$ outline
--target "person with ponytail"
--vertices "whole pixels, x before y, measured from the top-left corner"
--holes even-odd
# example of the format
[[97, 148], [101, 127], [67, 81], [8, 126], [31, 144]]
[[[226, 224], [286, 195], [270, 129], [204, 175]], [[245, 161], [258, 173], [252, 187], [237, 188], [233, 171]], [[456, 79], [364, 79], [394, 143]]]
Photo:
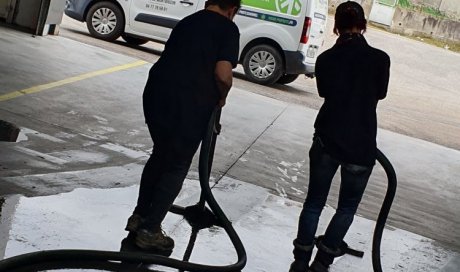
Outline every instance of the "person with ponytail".
[[[390, 59], [386, 53], [368, 45], [363, 35], [366, 30], [366, 21], [363, 9], [357, 2], [347, 1], [337, 7], [335, 15], [334, 33], [339, 36], [335, 45], [318, 56], [316, 64], [316, 79], [319, 96], [325, 99], [314, 124], [315, 131], [309, 155], [310, 161], [308, 193], [300, 215], [297, 236], [294, 241], [294, 261], [290, 267], [290, 272], [327, 272], [335, 257], [340, 255], [340, 246], [351, 224], [363, 195], [376, 160], [376, 148], [377, 122], [376, 109], [378, 101], [386, 97], [389, 79]], [[337, 209], [327, 228], [323, 237], [316, 243], [318, 250], [313, 263], [309, 265], [315, 241], [315, 236], [321, 212], [325, 205], [334, 175], [340, 166], [341, 182]]]

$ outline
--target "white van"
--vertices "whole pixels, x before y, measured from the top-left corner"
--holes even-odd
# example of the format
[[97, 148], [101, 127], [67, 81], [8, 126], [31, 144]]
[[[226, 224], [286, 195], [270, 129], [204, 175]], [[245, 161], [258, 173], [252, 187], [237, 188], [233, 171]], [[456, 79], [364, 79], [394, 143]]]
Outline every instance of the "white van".
[[[240, 31], [240, 55], [239, 59], [249, 80], [262, 84], [271, 84], [276, 82], [284, 84], [293, 82], [301, 73], [313, 78], [316, 58], [320, 47], [323, 43], [328, 9], [327, 0], [242, 0], [242, 6], [234, 20]], [[89, 32], [94, 36], [106, 40], [114, 40], [121, 36], [130, 44], [142, 44], [150, 40], [164, 43], [179, 20], [203, 8], [206, 0], [68, 0], [65, 13], [69, 16], [80, 21], [86, 21]]]

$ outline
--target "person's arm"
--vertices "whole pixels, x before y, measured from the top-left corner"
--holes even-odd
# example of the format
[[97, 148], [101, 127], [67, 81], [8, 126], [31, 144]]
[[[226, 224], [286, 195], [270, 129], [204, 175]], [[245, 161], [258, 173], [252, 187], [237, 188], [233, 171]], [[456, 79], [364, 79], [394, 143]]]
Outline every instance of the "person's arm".
[[216, 63], [215, 72], [215, 78], [220, 95], [219, 106], [222, 107], [225, 105], [227, 95], [230, 90], [232, 86], [233, 79], [232, 68], [232, 63], [229, 61], [219, 61]]
[[381, 100], [385, 98], [387, 94], [388, 87], [390, 74], [390, 60], [389, 56], [385, 54], [385, 57], [382, 66], [382, 71], [380, 75], [379, 74], [378, 91], [378, 99]]
[[325, 98], [326, 82], [324, 81], [324, 77], [323, 64], [322, 57], [323, 56], [319, 55], [316, 61], [315, 68], [315, 74], [316, 82], [318, 93], [320, 97]]
[[214, 75], [217, 87], [219, 92], [220, 98], [218, 103], [222, 108], [225, 104], [226, 98], [232, 86], [233, 76], [232, 69], [236, 67], [238, 62], [239, 48], [239, 32], [237, 26], [233, 23], [227, 25], [220, 33], [219, 44], [220, 44], [217, 56], [217, 61], [215, 66]]

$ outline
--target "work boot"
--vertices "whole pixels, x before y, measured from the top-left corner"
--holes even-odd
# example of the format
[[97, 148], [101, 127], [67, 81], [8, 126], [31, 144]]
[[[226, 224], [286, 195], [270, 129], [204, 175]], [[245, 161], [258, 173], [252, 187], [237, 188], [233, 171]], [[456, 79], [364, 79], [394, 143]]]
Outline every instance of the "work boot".
[[140, 215], [136, 214], [132, 214], [128, 219], [127, 224], [125, 228], [126, 231], [133, 232], [133, 233], [137, 231], [139, 227], [145, 220]]
[[327, 272], [329, 271], [329, 267], [333, 262], [335, 257], [342, 255], [340, 249], [335, 250], [327, 248], [327, 247], [323, 245], [321, 241], [317, 244], [318, 250], [314, 260], [311, 265], [310, 268], [309, 272]]
[[137, 235], [135, 240], [135, 244], [140, 248], [144, 250], [153, 251], [171, 251], [174, 247], [174, 240], [166, 235], [162, 229], [159, 227], [152, 231], [144, 229], [137, 230]]
[[307, 272], [309, 263], [311, 257], [314, 244], [308, 246], [302, 245], [298, 243], [297, 239], [293, 241], [294, 248], [293, 252], [294, 256], [294, 262], [292, 262], [290, 267], [289, 272]]

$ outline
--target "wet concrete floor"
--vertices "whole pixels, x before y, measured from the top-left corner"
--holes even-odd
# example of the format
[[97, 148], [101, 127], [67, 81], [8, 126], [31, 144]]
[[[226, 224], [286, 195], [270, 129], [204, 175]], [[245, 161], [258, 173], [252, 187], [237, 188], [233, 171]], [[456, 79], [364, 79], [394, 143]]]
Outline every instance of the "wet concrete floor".
[[[35, 250], [70, 247], [118, 250], [126, 218], [131, 211], [142, 167], [152, 147], [143, 118], [141, 103], [141, 94], [150, 65], [126, 56], [58, 37], [33, 37], [1, 28], [0, 70], [6, 72], [0, 79], [0, 118], [18, 125], [22, 131], [18, 143], [0, 143], [0, 196], [20, 194], [31, 198], [10, 196], [2, 204], [0, 251], [9, 256]], [[317, 111], [251, 93], [234, 88], [222, 115], [223, 133], [219, 136], [214, 165], [213, 180], [222, 180], [222, 187], [229, 182], [222, 203], [232, 218], [247, 247], [250, 260], [247, 271], [285, 271], [291, 260], [291, 242], [295, 235], [296, 222], [307, 186], [308, 165], [307, 154], [311, 142], [312, 126]], [[379, 147], [393, 162], [399, 177], [399, 188], [389, 220], [390, 226], [384, 235], [383, 262], [388, 271], [458, 271], [460, 246], [459, 209], [460, 152], [428, 142], [379, 129]], [[373, 222], [377, 215], [386, 185], [385, 176], [381, 168], [376, 167], [352, 231], [347, 239], [351, 245], [369, 252], [361, 262], [349, 256], [340, 259], [332, 271], [368, 271], [370, 263], [369, 243]], [[202, 241], [205, 249], [198, 249], [192, 257], [199, 261], [231, 262], [232, 251], [221, 232], [211, 229]], [[177, 258], [182, 254], [188, 231], [182, 219], [172, 216], [167, 222], [167, 230], [172, 232], [179, 245], [174, 253]], [[336, 201], [338, 186], [336, 181], [328, 203], [333, 207]], [[182, 194], [181, 199], [198, 192], [191, 184]], [[197, 179], [196, 160], [188, 177], [192, 180]], [[324, 220], [331, 217], [333, 209], [328, 207]], [[232, 187], [243, 189], [233, 194]]]
[[[69, 193], [31, 198], [12, 196], [6, 198], [2, 206], [1, 243], [0, 253], [7, 257], [40, 250], [59, 249], [88, 249], [118, 251], [122, 240], [126, 235], [123, 229], [133, 207], [137, 194], [138, 186], [112, 189], [77, 189]], [[225, 178], [212, 189], [218, 201], [235, 227], [245, 246], [248, 256], [248, 262], [244, 271], [286, 271], [291, 261], [291, 241], [295, 234], [296, 217], [301, 209], [300, 203], [272, 194], [266, 189], [229, 178]], [[458, 258], [458, 254], [435, 245], [430, 239], [401, 230], [389, 227], [386, 231], [382, 243], [382, 265], [384, 271], [459, 271], [446, 268]], [[218, 227], [200, 231], [190, 260], [194, 262], [215, 265], [228, 265], [236, 262], [236, 254], [224, 230]], [[348, 255], [338, 258], [330, 271], [370, 271], [371, 263], [371, 239], [374, 222], [358, 216], [347, 237], [347, 241], [351, 247], [366, 252], [363, 259]], [[180, 215], [168, 214], [163, 227], [175, 240], [176, 246], [171, 257], [178, 259], [183, 257], [192, 230]], [[194, 205], [199, 198], [199, 186], [197, 180], [187, 180], [185, 187], [175, 204], [183, 206]], [[332, 217], [334, 210], [328, 206], [324, 211], [319, 230], [324, 231], [328, 220]], [[176, 271], [171, 269], [155, 267], [154, 270], [169, 271]]]

